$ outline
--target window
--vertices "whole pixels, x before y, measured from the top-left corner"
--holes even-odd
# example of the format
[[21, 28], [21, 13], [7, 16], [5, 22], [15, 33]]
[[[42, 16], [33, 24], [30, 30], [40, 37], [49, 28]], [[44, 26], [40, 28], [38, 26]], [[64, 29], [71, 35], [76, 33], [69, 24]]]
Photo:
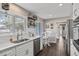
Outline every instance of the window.
[[0, 33], [9, 33], [14, 32], [14, 25], [13, 16], [0, 12]]
[[25, 19], [19, 17], [15, 17], [15, 30], [18, 31], [24, 31], [25, 23]]
[[18, 16], [15, 16], [8, 14], [0, 12], [0, 34], [3, 33], [15, 33], [15, 34], [19, 31], [23, 31], [21, 32], [25, 31], [26, 27], [26, 19]]

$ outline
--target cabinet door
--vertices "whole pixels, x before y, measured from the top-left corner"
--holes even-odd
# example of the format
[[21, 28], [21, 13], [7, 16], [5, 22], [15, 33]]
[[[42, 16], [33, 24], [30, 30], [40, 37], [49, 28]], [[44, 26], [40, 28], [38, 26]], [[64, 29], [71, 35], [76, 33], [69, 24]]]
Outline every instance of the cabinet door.
[[71, 46], [71, 56], [74, 56], [74, 48], [75, 47]]
[[29, 56], [33, 55], [33, 42], [31, 41], [25, 44], [23, 44], [21, 45], [16, 47], [16, 55], [19, 56]]
[[79, 4], [78, 3], [74, 3], [73, 6], [73, 18], [75, 21], [75, 18], [79, 16]]
[[0, 56], [15, 56], [15, 48], [10, 48], [12, 49], [8, 49], [4, 51], [0, 52]]
[[71, 56], [79, 56], [79, 53], [73, 44], [71, 46]]
[[33, 56], [33, 41], [30, 41], [27, 45], [27, 47], [28, 51], [29, 50], [27, 55], [27, 51], [26, 50], [26, 55], [29, 56]]

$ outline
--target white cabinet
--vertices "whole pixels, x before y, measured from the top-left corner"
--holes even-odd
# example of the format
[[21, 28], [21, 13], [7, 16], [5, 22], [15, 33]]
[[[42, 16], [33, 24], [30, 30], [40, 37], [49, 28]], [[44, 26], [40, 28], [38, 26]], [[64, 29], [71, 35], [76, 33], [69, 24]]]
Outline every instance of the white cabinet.
[[79, 3], [74, 3], [73, 6], [73, 19], [74, 19], [79, 16]]
[[28, 42], [28, 43], [17, 46], [16, 47], [16, 56], [33, 56], [33, 41], [32, 41]]
[[79, 52], [77, 50], [74, 45], [71, 47], [71, 56], [79, 56]]
[[34, 45], [33, 47], [33, 41], [29, 41], [29, 42], [24, 43], [14, 47], [5, 49], [6, 50], [0, 51], [0, 56], [33, 56], [34, 54], [33, 50], [34, 52], [34, 47], [33, 49]]
[[79, 53], [71, 41], [71, 46], [70, 50], [71, 48], [70, 52], [71, 56], [79, 56]]
[[78, 37], [79, 33], [78, 34], [79, 30], [78, 27], [74, 27], [76, 28], [73, 28], [73, 39], [76, 40], [79, 38], [79, 35]]
[[15, 48], [10, 48], [6, 50], [0, 52], [0, 56], [15, 56]]

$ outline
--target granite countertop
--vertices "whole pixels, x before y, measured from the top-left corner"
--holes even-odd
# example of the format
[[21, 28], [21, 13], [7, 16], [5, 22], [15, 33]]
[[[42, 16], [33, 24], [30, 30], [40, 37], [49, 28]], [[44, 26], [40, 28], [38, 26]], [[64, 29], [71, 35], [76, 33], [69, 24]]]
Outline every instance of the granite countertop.
[[6, 49], [14, 47], [22, 44], [27, 43], [37, 38], [40, 38], [40, 36], [36, 36], [34, 37], [26, 37], [28, 38], [25, 38], [29, 40], [18, 43], [12, 43], [9, 41], [10, 42], [5, 42], [1, 44], [0, 45], [0, 52]]

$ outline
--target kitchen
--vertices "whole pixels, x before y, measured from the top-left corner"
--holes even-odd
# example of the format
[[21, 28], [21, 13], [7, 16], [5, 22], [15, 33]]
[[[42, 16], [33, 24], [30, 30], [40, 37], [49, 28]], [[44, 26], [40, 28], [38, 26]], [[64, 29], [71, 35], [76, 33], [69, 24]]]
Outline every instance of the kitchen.
[[[78, 36], [78, 31], [77, 33], [78, 29], [78, 24], [79, 18], [78, 20], [79, 13], [78, 15], [79, 9], [79, 4], [75, 3], [54, 3], [56, 4], [52, 3], [36, 3], [38, 4], [34, 3], [0, 3], [0, 35], [1, 33], [0, 38], [0, 56], [63, 56], [63, 53], [65, 54], [64, 56], [79, 56], [79, 47], [77, 44], [76, 46], [78, 46], [77, 48], [76, 48], [73, 42], [75, 42], [73, 41], [79, 39]], [[58, 41], [61, 42], [59, 46], [61, 48], [59, 48], [55, 47], [60, 50], [58, 52], [53, 53], [53, 48], [57, 43], [58, 45]], [[74, 27], [75, 27], [77, 26], [77, 28], [74, 31]], [[63, 50], [64, 51], [62, 53], [61, 46]], [[49, 53], [49, 50], [51, 50], [52, 52]], [[72, 32], [75, 31], [75, 34]], [[63, 39], [64, 43], [62, 41]], [[73, 27], [73, 31], [72, 29]], [[62, 43], [64, 44], [61, 44]]]

